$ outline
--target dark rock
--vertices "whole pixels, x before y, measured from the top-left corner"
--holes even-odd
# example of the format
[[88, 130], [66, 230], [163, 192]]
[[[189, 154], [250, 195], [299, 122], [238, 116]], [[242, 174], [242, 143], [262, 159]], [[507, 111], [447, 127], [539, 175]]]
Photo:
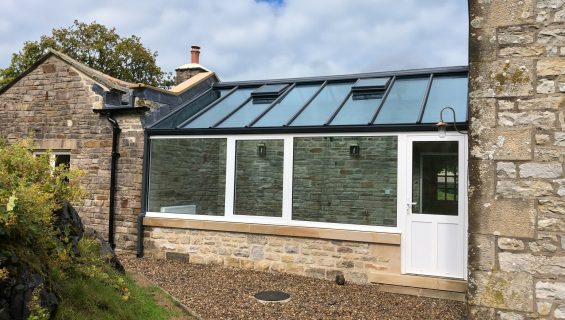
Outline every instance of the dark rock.
[[78, 243], [83, 236], [84, 232], [84, 227], [82, 223], [81, 219], [77, 212], [69, 203], [65, 203], [61, 209], [54, 212], [55, 220], [54, 224], [57, 229], [64, 235], [69, 239], [67, 243], [71, 243], [73, 252], [77, 257], [80, 253], [78, 247]]
[[120, 262], [110, 244], [95, 230], [91, 228], [86, 228], [84, 234], [87, 237], [96, 240], [99, 244], [99, 253], [100, 257], [110, 264], [113, 268], [122, 273], [125, 273], [125, 270], [123, 266]]
[[336, 281], [335, 279], [336, 284], [340, 285], [344, 285], [345, 283], [345, 278], [343, 274], [337, 274], [336, 277]]

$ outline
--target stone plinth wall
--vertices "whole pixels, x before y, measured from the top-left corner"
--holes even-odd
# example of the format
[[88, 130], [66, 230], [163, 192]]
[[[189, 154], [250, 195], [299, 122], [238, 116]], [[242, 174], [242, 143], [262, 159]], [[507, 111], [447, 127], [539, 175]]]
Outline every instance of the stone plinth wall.
[[[108, 234], [109, 193], [112, 138], [112, 128], [106, 117], [92, 111], [103, 107], [103, 97], [97, 93], [103, 89], [89, 78], [55, 56], [51, 56], [0, 95], [0, 136], [11, 142], [24, 137], [33, 137], [38, 150], [47, 150], [71, 152], [71, 167], [80, 169], [86, 174], [81, 180], [81, 185], [87, 191], [85, 200], [74, 205], [86, 226], [93, 227], [106, 238]], [[120, 157], [118, 163], [118, 196], [116, 203], [116, 243], [119, 249], [133, 250], [135, 246], [136, 217], [140, 210], [140, 193], [143, 152], [143, 133], [140, 123], [140, 115], [115, 115], [123, 130], [120, 141]]]
[[314, 277], [323, 279], [334, 280], [337, 273], [342, 273], [348, 281], [359, 283], [366, 283], [370, 273], [400, 273], [400, 246], [396, 245], [366, 243], [362, 242], [329, 240], [294, 237], [199, 230], [152, 227], [145, 227], [145, 255], [161, 258], [185, 259], [191, 263], [206, 264], [211, 264], [257, 270], [283, 272]]
[[470, 105], [471, 127], [470, 132], [469, 255], [469, 317], [474, 319], [565, 319], [565, 177], [563, 173], [565, 150], [565, 10], [564, 0], [510, 0], [506, 1], [470, 1]]

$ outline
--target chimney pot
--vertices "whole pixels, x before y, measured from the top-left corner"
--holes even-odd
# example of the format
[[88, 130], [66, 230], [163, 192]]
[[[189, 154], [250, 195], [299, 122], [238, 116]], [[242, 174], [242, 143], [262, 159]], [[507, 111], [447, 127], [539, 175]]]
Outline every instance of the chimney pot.
[[191, 63], [195, 64], [199, 64], [200, 47], [196, 45], [192, 45], [194, 46], [191, 46]]

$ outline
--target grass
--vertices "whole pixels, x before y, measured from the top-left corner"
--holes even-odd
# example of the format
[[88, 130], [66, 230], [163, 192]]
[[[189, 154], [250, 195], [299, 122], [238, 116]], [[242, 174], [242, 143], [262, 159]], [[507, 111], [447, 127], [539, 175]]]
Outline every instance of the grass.
[[141, 288], [129, 277], [114, 270], [97, 256], [97, 244], [94, 240], [83, 239], [80, 244], [81, 254], [80, 263], [65, 271], [57, 270], [53, 271], [53, 279], [57, 284], [61, 300], [55, 319], [61, 320], [102, 319], [153, 319], [158, 320], [162, 319], [181, 318], [182, 312], [176, 308], [168, 308], [161, 305], [154, 298], [161, 293], [159, 288], [151, 286]]

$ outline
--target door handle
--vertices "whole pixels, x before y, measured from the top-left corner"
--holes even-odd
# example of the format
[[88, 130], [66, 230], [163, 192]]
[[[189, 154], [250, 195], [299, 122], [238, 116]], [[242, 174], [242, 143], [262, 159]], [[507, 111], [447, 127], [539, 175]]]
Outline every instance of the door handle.
[[407, 214], [410, 214], [411, 212], [412, 206], [418, 205], [417, 204], [417, 202], [410, 202], [408, 203], [407, 204]]

